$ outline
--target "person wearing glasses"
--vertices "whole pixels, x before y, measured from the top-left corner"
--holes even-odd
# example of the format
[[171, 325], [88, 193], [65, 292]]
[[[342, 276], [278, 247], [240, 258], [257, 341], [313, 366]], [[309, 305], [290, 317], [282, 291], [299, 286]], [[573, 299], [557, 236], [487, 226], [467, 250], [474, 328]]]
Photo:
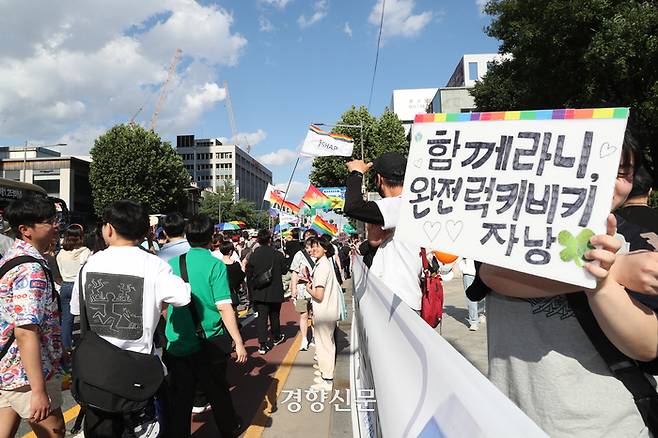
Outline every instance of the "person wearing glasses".
[[34, 196], [15, 201], [7, 207], [5, 217], [18, 237], [3, 259], [0, 266], [10, 263], [13, 258], [30, 255], [35, 261], [19, 264], [8, 271], [0, 280], [0, 387], [0, 437], [14, 437], [22, 417], [28, 422], [38, 437], [65, 437], [65, 428], [61, 406], [62, 402], [60, 374], [62, 347], [58, 304], [51, 273], [43, 256], [58, 232], [55, 207], [52, 201], [43, 196]]

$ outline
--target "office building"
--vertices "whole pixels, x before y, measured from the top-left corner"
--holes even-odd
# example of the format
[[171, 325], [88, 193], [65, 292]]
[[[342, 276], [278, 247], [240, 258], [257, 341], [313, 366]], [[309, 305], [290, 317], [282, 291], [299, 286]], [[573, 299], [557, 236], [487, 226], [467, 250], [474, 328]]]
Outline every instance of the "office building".
[[176, 150], [193, 180], [199, 188], [204, 189], [210, 188], [214, 190], [222, 188], [225, 182], [229, 182], [235, 186], [235, 199], [252, 201], [259, 210], [262, 204], [262, 200], [268, 184], [272, 184], [272, 172], [238, 146], [234, 144], [224, 144], [218, 139], [196, 139], [194, 135], [182, 135], [177, 137]]
[[445, 87], [439, 88], [431, 100], [426, 112], [431, 113], [451, 113], [470, 112], [475, 110], [475, 101], [469, 90], [475, 85], [476, 81], [481, 80], [485, 75], [492, 63], [501, 61], [509, 57], [509, 55], [494, 54], [466, 54], [461, 59], [447, 83]]

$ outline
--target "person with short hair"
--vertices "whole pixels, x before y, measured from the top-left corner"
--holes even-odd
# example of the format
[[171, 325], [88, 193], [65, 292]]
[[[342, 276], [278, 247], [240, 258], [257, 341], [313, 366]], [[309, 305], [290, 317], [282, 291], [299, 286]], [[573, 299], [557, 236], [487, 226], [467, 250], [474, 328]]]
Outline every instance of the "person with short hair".
[[334, 335], [336, 324], [340, 316], [340, 299], [338, 294], [343, 293], [335, 274], [334, 267], [329, 259], [333, 254], [333, 244], [321, 238], [311, 237], [308, 241], [311, 253], [317, 262], [312, 274], [312, 282], [306, 283], [306, 290], [312, 298], [315, 343], [319, 370], [319, 374], [312, 385], [311, 390], [328, 392], [332, 390], [335, 364], [336, 349]]
[[227, 341], [226, 346], [230, 350], [230, 338], [235, 343], [236, 359], [237, 363], [246, 363], [247, 355], [234, 312], [226, 265], [211, 254], [209, 248], [212, 238], [214, 225], [207, 215], [201, 214], [190, 217], [185, 230], [191, 248], [188, 253], [171, 259], [169, 263], [176, 275], [183, 276], [182, 261], [184, 256], [189, 283], [192, 289], [192, 302], [206, 341], [202, 343], [199, 339], [195, 322], [189, 307], [168, 309], [166, 330], [167, 338], [166, 361], [170, 374], [170, 393], [172, 401], [172, 409], [170, 429], [171, 436], [179, 438], [190, 437], [190, 422], [196, 389], [200, 388], [209, 403], [218, 429], [223, 437], [234, 437], [240, 433], [242, 426], [233, 406], [226, 376], [229, 352], [221, 349], [212, 341], [222, 338]]
[[[174, 274], [170, 266], [158, 257], [140, 248], [140, 244], [149, 230], [149, 218], [147, 209], [140, 203], [130, 200], [119, 200], [105, 207], [102, 216], [102, 235], [108, 247], [89, 258], [74, 284], [71, 301], [71, 314], [80, 315], [80, 294], [83, 298], [90, 329], [108, 342], [124, 350], [145, 354], [156, 354], [154, 336], [163, 306], [181, 307], [190, 303], [190, 287]], [[156, 411], [152, 406], [143, 413], [138, 413], [128, 419], [119, 414], [112, 414], [88, 407], [84, 419], [84, 434], [86, 438], [122, 437], [124, 433], [133, 433], [136, 424], [150, 430], [158, 425], [156, 418], [150, 413]], [[114, 314], [114, 308], [123, 309], [121, 314]]]
[[57, 293], [43, 255], [57, 234], [56, 210], [53, 202], [44, 196], [32, 196], [14, 201], [6, 208], [5, 217], [18, 237], [1, 262], [0, 266], [19, 256], [30, 256], [39, 261], [23, 263], [9, 270], [0, 280], [0, 350], [5, 354], [0, 360], [0, 437], [11, 437], [15, 435], [21, 418], [25, 419], [38, 437], [65, 437], [65, 426], [62, 412], [61, 371], [62, 345]]
[[[271, 247], [271, 234], [269, 230], [263, 229], [257, 233], [258, 246], [251, 255], [248, 260], [246, 268], [246, 275], [255, 311], [258, 312], [257, 325], [259, 344], [259, 353], [264, 355], [272, 348], [286, 340], [280, 329], [280, 313], [281, 305], [284, 300], [284, 291], [282, 279], [285, 263], [284, 255]], [[271, 341], [268, 329], [268, 319], [271, 327]], [[269, 281], [263, 279], [269, 276]]]
[[62, 342], [65, 350], [70, 350], [72, 347], [73, 321], [73, 316], [70, 311], [71, 296], [75, 280], [81, 267], [87, 260], [91, 254], [90, 249], [84, 246], [84, 235], [82, 227], [76, 226], [69, 226], [65, 232], [62, 248], [56, 257], [62, 279], [62, 283], [60, 289], [60, 293], [62, 312]]
[[185, 218], [179, 213], [175, 212], [166, 215], [163, 220], [163, 230], [167, 243], [161, 247], [157, 254], [162, 260], [167, 261], [188, 252], [191, 247], [185, 237]]
[[[359, 160], [354, 160], [347, 163], [348, 174], [346, 181], [345, 205], [343, 211], [346, 216], [365, 222], [368, 230], [368, 243], [361, 246], [360, 250], [366, 264], [371, 263], [369, 272], [382, 280], [396, 295], [412, 309], [419, 313], [421, 308], [421, 297], [420, 280], [422, 265], [419, 248], [393, 239], [401, 206], [403, 185], [407, 159], [399, 152], [386, 152], [370, 163]], [[361, 193], [361, 188], [364, 174], [369, 171], [374, 175], [375, 186], [382, 199], [375, 201], [365, 201]], [[390, 267], [396, 265], [396, 270]]]

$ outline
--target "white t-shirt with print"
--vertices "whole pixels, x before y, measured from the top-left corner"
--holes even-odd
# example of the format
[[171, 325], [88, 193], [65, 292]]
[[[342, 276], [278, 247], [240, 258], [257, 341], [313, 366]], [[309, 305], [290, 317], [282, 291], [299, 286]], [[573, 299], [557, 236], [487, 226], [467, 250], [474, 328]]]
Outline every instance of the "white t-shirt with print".
[[[125, 350], [143, 353], [152, 353], [154, 332], [160, 317], [163, 304], [170, 304], [176, 307], [187, 305], [190, 301], [190, 287], [179, 277], [174, 275], [170, 266], [158, 257], [136, 247], [111, 247], [92, 255], [82, 269], [82, 280], [84, 284], [84, 295], [89, 322], [92, 330], [114, 345]], [[71, 299], [71, 314], [80, 315], [79, 294], [79, 277], [75, 281]]]

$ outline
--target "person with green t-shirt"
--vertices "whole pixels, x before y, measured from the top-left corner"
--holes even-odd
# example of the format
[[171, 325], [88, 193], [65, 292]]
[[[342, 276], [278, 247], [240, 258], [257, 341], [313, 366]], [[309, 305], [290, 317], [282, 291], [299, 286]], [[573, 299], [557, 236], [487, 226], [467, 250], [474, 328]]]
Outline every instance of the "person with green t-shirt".
[[[190, 437], [190, 422], [196, 387], [201, 388], [211, 406], [217, 427], [223, 437], [237, 437], [243, 427], [235, 412], [226, 378], [227, 358], [230, 353], [231, 339], [235, 344], [238, 364], [246, 362], [247, 355], [233, 310], [226, 267], [223, 262], [214, 257], [209, 250], [214, 229], [211, 219], [206, 215], [197, 215], [190, 218], [186, 226], [186, 235], [191, 248], [186, 254], [172, 258], [169, 262], [175, 274], [184, 278], [182, 267], [186, 267], [188, 280], [192, 290], [192, 300], [189, 306], [177, 308], [169, 307], [167, 314], [166, 335], [167, 339], [166, 362], [169, 371], [172, 412], [169, 430], [173, 437]], [[198, 319], [203, 335], [198, 334], [194, 318]]]

